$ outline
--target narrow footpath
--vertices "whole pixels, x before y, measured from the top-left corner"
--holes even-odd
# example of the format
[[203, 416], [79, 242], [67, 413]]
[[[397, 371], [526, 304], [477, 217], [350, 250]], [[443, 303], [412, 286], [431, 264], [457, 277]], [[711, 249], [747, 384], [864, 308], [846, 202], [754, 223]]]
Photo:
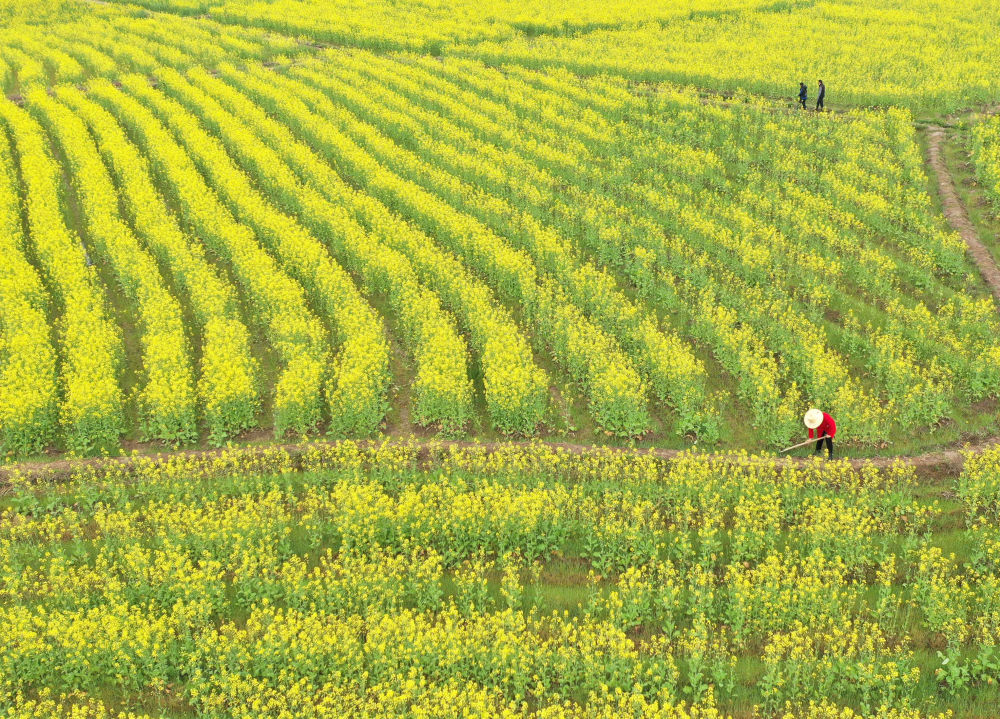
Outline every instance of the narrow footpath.
[[[9, 490], [9, 481], [15, 475], [45, 482], [69, 481], [76, 472], [88, 469], [97, 470], [117, 468], [128, 472], [129, 468], [145, 466], [150, 461], [178, 459], [207, 460], [225, 454], [239, 453], [246, 457], [263, 456], [271, 452], [285, 452], [290, 468], [299, 470], [301, 460], [313, 448], [334, 446], [338, 442], [329, 440], [315, 440], [299, 443], [232, 447], [223, 449], [191, 450], [108, 458], [62, 459], [50, 461], [27, 462], [0, 467], [0, 497]], [[681, 454], [681, 450], [652, 448], [646, 449], [618, 448], [536, 440], [532, 441], [476, 442], [471, 441], [435, 440], [415, 440], [418, 448], [417, 458], [421, 463], [442, 450], [480, 450], [490, 453], [509, 448], [528, 448], [539, 446], [573, 455], [611, 453], [634, 453], [670, 460]], [[914, 456], [892, 456], [868, 458], [850, 458], [845, 460], [854, 468], [868, 467], [887, 468], [900, 462], [913, 466], [920, 475], [953, 476], [961, 471], [966, 453], [978, 453], [1000, 444], [1000, 437], [967, 446], [949, 448]], [[815, 461], [812, 457], [781, 457], [765, 454], [756, 459], [781, 464], [806, 464]], [[355, 443], [362, 448], [370, 448], [384, 443], [411, 446], [414, 442], [404, 439], [389, 438], [385, 440], [359, 440]], [[753, 462], [755, 458], [743, 453], [727, 451], [712, 454], [720, 460], [731, 459], [734, 464]]]

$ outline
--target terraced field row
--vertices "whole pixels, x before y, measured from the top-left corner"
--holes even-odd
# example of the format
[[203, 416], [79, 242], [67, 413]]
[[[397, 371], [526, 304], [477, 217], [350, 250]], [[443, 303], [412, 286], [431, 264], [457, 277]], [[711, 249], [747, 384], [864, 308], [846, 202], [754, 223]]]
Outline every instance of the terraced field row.
[[689, 0], [666, 2], [503, 0], [429, 0], [389, 3], [379, 0], [132, 0], [117, 4], [126, 9], [133, 2], [155, 10], [179, 13], [239, 30], [268, 30], [321, 43], [381, 51], [412, 51], [432, 55], [474, 57], [495, 65], [515, 64], [535, 68], [563, 68], [584, 76], [613, 75], [641, 82], [680, 82], [712, 92], [749, 91], [791, 101], [801, 80], [814, 89], [818, 79], [826, 78], [831, 100], [839, 106], [902, 106], [921, 114], [947, 112], [997, 100], [1000, 82], [993, 69], [1000, 60], [1000, 40], [994, 29], [1000, 21], [1000, 8], [994, 0], [969, 0], [952, 4], [931, 0], [827, 0]]
[[[185, 443], [204, 433], [218, 442], [256, 425], [303, 434], [325, 427], [337, 435], [366, 436], [379, 429], [402, 384], [413, 422], [454, 432], [473, 427], [527, 435], [583, 421], [608, 434], [733, 441], [744, 415], [764, 446], [791, 438], [806, 403], [830, 408], [858, 442], [877, 442], [954, 417], [975, 402], [998, 395], [1000, 332], [993, 305], [972, 277], [962, 243], [932, 210], [910, 116], [902, 110], [804, 118], [754, 98], [712, 105], [680, 87], [636, 88], [616, 79], [581, 80], [559, 71], [498, 70], [474, 61], [332, 50], [279, 67], [219, 65], [216, 71], [156, 67], [151, 74], [26, 91], [22, 107], [4, 102], [6, 210], [19, 273], [28, 279], [8, 291], [20, 309], [5, 321], [4, 440], [7, 451], [32, 452], [58, 440], [78, 452], [114, 447], [123, 435]], [[47, 313], [55, 330], [50, 337], [27, 327], [21, 313]]]
[[[53, 10], [54, 18], [37, 24], [15, 24], [0, 36], [0, 86], [9, 94], [22, 94], [33, 88], [55, 84], [80, 82], [93, 77], [117, 77], [132, 72], [149, 72], [164, 66], [182, 69], [227, 61], [264, 61], [311, 52], [311, 48], [296, 39], [261, 29], [236, 27], [164, 13], [155, 14], [134, 12], [135, 8], [120, 8], [107, 3], [79, 3], [70, 11], [68, 3], [62, 3], [63, 11]], [[31, 21], [31, 4], [35, 5], [35, 14], [44, 16], [47, 4], [25, 0], [24, 20]]]
[[95, 465], [58, 484], [18, 479], [0, 509], [0, 701], [12, 717], [347, 716], [455, 716], [661, 718], [907, 719], [992, 716], [999, 701], [1000, 452], [969, 458], [961, 475], [932, 487], [918, 481], [911, 467], [853, 469], [845, 462], [792, 465], [761, 457], [686, 454], [669, 461], [638, 453], [590, 451], [575, 456], [541, 446], [449, 449], [414, 444], [361, 446], [346, 441], [303, 449], [298, 471], [281, 449], [224, 451], [214, 456], [135, 460], [128, 469]]

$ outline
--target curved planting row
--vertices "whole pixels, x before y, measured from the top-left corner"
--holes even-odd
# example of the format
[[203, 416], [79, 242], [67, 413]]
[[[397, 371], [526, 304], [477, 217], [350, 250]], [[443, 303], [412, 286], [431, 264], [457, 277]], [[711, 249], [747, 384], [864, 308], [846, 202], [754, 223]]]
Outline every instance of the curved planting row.
[[244, 88], [261, 102], [265, 102], [316, 148], [333, 166], [390, 207], [413, 219], [429, 234], [486, 277], [503, 300], [516, 305], [535, 323], [538, 338], [547, 344], [551, 352], [586, 389], [592, 415], [606, 430], [625, 435], [642, 434], [649, 422], [643, 383], [632, 363], [615, 341], [585, 317], [555, 280], [539, 272], [529, 256], [509, 246], [506, 241], [468, 215], [462, 214], [434, 195], [386, 168], [330, 121], [353, 122], [353, 116], [317, 91], [279, 77], [271, 78], [258, 74], [256, 82]]
[[288, 430], [304, 433], [314, 428], [321, 419], [321, 392], [328, 361], [327, 334], [307, 305], [302, 290], [261, 247], [254, 233], [246, 226], [239, 224], [200, 175], [192, 160], [161, 123], [139, 103], [107, 82], [91, 83], [89, 93], [120, 120], [143, 149], [158, 177], [178, 204], [182, 218], [198, 231], [201, 240], [228, 263], [282, 361], [282, 372], [274, 389], [274, 426], [278, 435]]
[[142, 359], [144, 379], [139, 396], [141, 422], [146, 437], [173, 442], [187, 442], [197, 437], [196, 397], [189, 353], [180, 308], [163, 283], [154, 260], [119, 216], [116, 193], [109, 175], [83, 122], [69, 110], [41, 91], [28, 94], [29, 103], [58, 144], [67, 160], [76, 195], [79, 199], [87, 238], [102, 259], [106, 259], [119, 285], [133, 304], [141, 326]]
[[0, 276], [0, 357], [5, 358], [0, 370], [0, 454], [11, 453], [21, 455], [39, 452], [56, 437], [59, 405], [55, 354], [48, 325], [49, 300], [37, 272], [25, 256], [26, 243], [21, 221], [17, 178], [6, 134], [0, 132], [0, 253], [6, 266]]
[[[490, 156], [489, 148], [475, 142], [468, 151], [454, 129], [413, 103], [389, 95], [374, 82], [338, 80], [337, 76], [348, 74], [355, 63], [345, 57], [335, 75], [298, 66], [292, 69], [294, 76], [324, 90], [334, 101], [348, 108], [399, 143], [405, 151], [394, 151], [381, 142], [377, 156], [407, 177], [443, 197], [531, 256], [540, 269], [551, 274], [594, 322], [620, 342], [639, 367], [657, 399], [667, 402], [678, 414], [677, 433], [682, 434], [692, 431], [710, 442], [717, 437], [714, 410], [705, 390], [705, 367], [693, 355], [689, 347], [672, 332], [663, 330], [655, 314], [628, 299], [605, 270], [591, 261], [581, 260], [565, 236], [539, 223], [507, 196], [517, 199], [522, 190], [520, 174], [503, 157]], [[370, 138], [362, 127], [359, 141]], [[358, 56], [356, 65], [362, 65], [366, 57]]]
[[324, 247], [292, 218], [279, 212], [254, 190], [246, 177], [231, 162], [217, 140], [203, 131], [193, 117], [152, 89], [144, 79], [134, 76], [125, 80], [124, 85], [131, 93], [147, 102], [167, 124], [214, 188], [226, 202], [238, 221], [253, 229], [258, 237], [281, 261], [287, 272], [298, 280], [308, 292], [313, 306], [319, 308], [337, 340], [338, 354], [331, 370], [327, 393], [330, 414], [337, 434], [369, 435], [383, 419], [388, 381], [389, 351], [383, 328], [372, 310], [360, 296], [348, 274], [330, 258]]
[[[352, 264], [372, 271], [382, 267], [397, 275], [386, 283], [394, 295], [406, 286], [399, 281], [413, 283], [418, 279], [414, 272], [439, 294], [470, 334], [472, 347], [480, 357], [488, 412], [494, 424], [503, 431], [532, 433], [542, 417], [547, 389], [546, 376], [535, 367], [526, 342], [509, 317], [494, 307], [488, 292], [457, 263], [446, 255], [435, 251], [433, 242], [408, 240], [407, 225], [399, 223], [392, 234], [372, 231], [366, 243], [353, 238], [339, 244], [340, 253], [348, 255]], [[283, 138], [286, 142], [269, 146], [256, 137], [253, 129], [274, 125], [258, 108], [245, 106], [249, 100], [221, 84], [209, 95], [176, 77], [165, 82], [169, 89], [210, 123], [231, 150], [283, 203], [297, 211], [305, 222], [321, 227], [341, 224], [340, 234], [350, 227], [355, 233], [364, 232], [356, 221], [344, 216], [343, 202], [335, 204], [338, 186], [344, 198], [346, 189], [337, 179], [328, 177], [324, 183], [303, 187], [295, 174], [278, 153], [285, 156], [297, 146], [308, 158], [310, 150], [292, 138]], [[253, 118], [252, 124], [247, 124], [228, 112], [213, 99], [221, 97], [230, 106], [234, 103]], [[446, 346], [436, 342], [430, 349], [438, 354], [447, 350]], [[206, 74], [198, 73], [201, 82], [214, 82]], [[378, 219], [373, 217], [366, 225], [374, 228]], [[401, 297], [396, 306], [406, 306]]]
[[55, 95], [85, 121], [107, 166], [115, 177], [118, 195], [135, 231], [163, 267], [191, 311], [200, 342], [200, 372], [198, 392], [206, 426], [213, 440], [218, 442], [252, 426], [259, 406], [259, 368], [251, 353], [249, 332], [239, 315], [239, 306], [235, 291], [207, 260], [204, 247], [185, 234], [156, 189], [149, 164], [110, 113], [75, 88], [59, 87]]
[[31, 246], [56, 302], [56, 335], [59, 346], [62, 397], [60, 423], [66, 445], [75, 451], [88, 452], [99, 448], [116, 446], [124, 428], [124, 400], [119, 382], [119, 372], [123, 355], [121, 336], [109, 316], [103, 291], [95, 269], [88, 265], [86, 252], [79, 239], [65, 224], [60, 204], [62, 193], [60, 171], [50, 153], [44, 130], [27, 112], [5, 100], [0, 103], [0, 118], [12, 137], [23, 186], [25, 213]]

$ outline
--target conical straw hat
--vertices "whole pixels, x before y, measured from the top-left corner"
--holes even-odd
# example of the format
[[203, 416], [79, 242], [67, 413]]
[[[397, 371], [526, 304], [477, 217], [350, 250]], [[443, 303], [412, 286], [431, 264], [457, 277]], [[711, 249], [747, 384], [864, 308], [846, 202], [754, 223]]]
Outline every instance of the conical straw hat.
[[811, 408], [805, 413], [804, 420], [805, 426], [810, 429], [815, 429], [819, 427], [823, 420], [823, 414], [819, 409]]

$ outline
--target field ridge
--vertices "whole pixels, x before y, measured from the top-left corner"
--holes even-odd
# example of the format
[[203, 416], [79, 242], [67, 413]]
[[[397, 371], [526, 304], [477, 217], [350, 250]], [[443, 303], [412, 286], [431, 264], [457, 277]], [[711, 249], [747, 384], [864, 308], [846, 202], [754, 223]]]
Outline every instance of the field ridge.
[[[412, 437], [360, 440], [314, 440], [290, 443], [270, 443], [258, 445], [234, 445], [226, 447], [131, 454], [119, 457], [88, 457], [16, 462], [0, 466], [0, 496], [8, 489], [11, 478], [17, 476], [36, 480], [57, 481], [67, 479], [82, 471], [94, 470], [101, 472], [111, 468], [127, 469], [141, 466], [151, 461], [188, 460], [205, 460], [239, 451], [249, 456], [262, 455], [272, 452], [286, 452], [294, 463], [313, 449], [330, 449], [349, 443], [363, 448], [386, 447], [416, 447], [419, 456], [426, 456], [429, 452], [452, 449], [481, 449], [488, 454], [502, 447], [541, 447], [575, 456], [604, 453], [655, 457], [668, 460], [693, 453], [720, 459], [732, 458], [735, 463], [745, 462], [747, 457], [778, 464], [806, 464], [814, 461], [809, 457], [788, 457], [732, 451], [704, 452], [694, 448], [688, 449], [638, 448], [592, 445], [534, 439], [481, 442], [473, 440], [426, 439]], [[1000, 445], [1000, 435], [911, 456], [842, 457], [833, 461], [840, 464], [845, 463], [856, 469], [867, 467], [886, 469], [902, 463], [922, 472], [960, 473], [968, 456], [983, 454]]]

